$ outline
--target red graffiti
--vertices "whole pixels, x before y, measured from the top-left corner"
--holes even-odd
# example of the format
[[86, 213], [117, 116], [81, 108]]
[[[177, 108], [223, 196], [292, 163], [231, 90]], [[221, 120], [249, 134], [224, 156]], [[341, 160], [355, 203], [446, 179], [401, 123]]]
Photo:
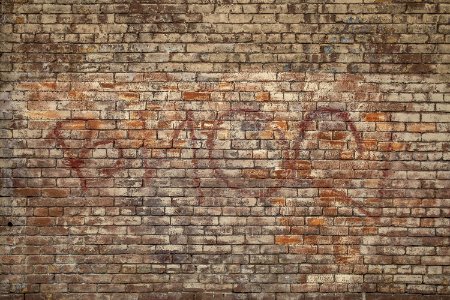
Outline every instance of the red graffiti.
[[[56, 145], [64, 151], [64, 164], [70, 168], [73, 169], [80, 181], [82, 188], [85, 192], [88, 188], [88, 177], [85, 176], [83, 172], [83, 168], [91, 157], [89, 157], [89, 153], [96, 148], [103, 145], [113, 144], [114, 140], [109, 139], [105, 140], [95, 140], [95, 136], [96, 132], [93, 130], [88, 130], [87, 136], [84, 140], [83, 145], [79, 148], [74, 148], [69, 146], [67, 138], [64, 138], [64, 128], [63, 130], [64, 121], [59, 121], [49, 135], [48, 138], [52, 138], [56, 140]], [[109, 177], [124, 168], [123, 149], [118, 149], [119, 158], [115, 162], [114, 166], [99, 169], [99, 174]], [[66, 120], [68, 122], [77, 120]]]
[[[172, 143], [178, 139], [184, 130], [192, 143], [199, 143], [204, 142], [202, 148], [192, 147], [193, 157], [190, 159], [194, 175], [193, 182], [199, 198], [202, 202], [205, 196], [199, 165], [200, 161], [198, 154], [200, 150], [207, 149], [207, 167], [212, 170], [215, 177], [223, 182], [228, 189], [238, 190], [241, 197], [256, 197], [263, 200], [273, 197], [284, 187], [296, 182], [302, 187], [319, 187], [321, 179], [314, 176], [314, 169], [310, 160], [301, 159], [302, 145], [308, 132], [309, 123], [321, 121], [326, 116], [331, 116], [334, 122], [343, 122], [356, 143], [356, 150], [361, 158], [365, 155], [365, 148], [362, 138], [362, 134], [358, 131], [348, 112], [331, 108], [321, 108], [305, 114], [304, 118], [295, 126], [294, 139], [289, 139], [287, 135], [287, 126], [270, 126], [272, 124], [276, 124], [274, 118], [264, 113], [248, 109], [233, 110], [215, 113], [216, 117], [212, 120], [195, 120], [193, 111], [186, 111], [186, 120], [179, 123], [174, 129], [171, 139]], [[282, 151], [282, 158], [276, 159], [278, 166], [274, 168], [260, 168], [244, 170], [249, 178], [237, 178], [231, 177], [219, 166], [225, 159], [215, 158], [213, 154], [218, 141], [218, 133], [225, 122], [235, 122], [240, 119], [244, 120], [263, 121], [269, 124], [268, 128], [261, 128], [260, 130], [272, 131], [277, 138], [272, 141], [288, 147]], [[88, 177], [84, 172], [87, 162], [91, 159], [90, 154], [93, 149], [100, 146], [109, 145], [114, 146], [114, 139], [98, 140], [95, 130], [88, 130], [82, 146], [78, 148], [71, 147], [65, 135], [67, 129], [63, 129], [64, 122], [57, 122], [49, 137], [56, 139], [56, 145], [64, 151], [64, 164], [74, 171], [80, 182], [83, 190], [88, 190]], [[125, 168], [125, 162], [123, 158], [123, 149], [119, 148], [118, 157], [112, 166], [98, 169], [99, 174], [104, 177], [111, 177]], [[360, 203], [347, 196], [334, 188], [330, 187], [338, 197], [337, 202], [357, 208], [361, 214], [369, 216], [370, 212]], [[155, 176], [155, 162], [150, 158], [143, 159], [144, 176], [149, 185], [149, 180]], [[140, 151], [144, 157], [152, 150], [147, 147], [141, 147]], [[246, 182], [251, 182], [256, 188], [246, 188]], [[205, 135], [206, 139], [199, 139], [198, 133]], [[383, 174], [387, 176], [388, 172], [384, 170]], [[145, 119], [143, 113], [141, 119]]]

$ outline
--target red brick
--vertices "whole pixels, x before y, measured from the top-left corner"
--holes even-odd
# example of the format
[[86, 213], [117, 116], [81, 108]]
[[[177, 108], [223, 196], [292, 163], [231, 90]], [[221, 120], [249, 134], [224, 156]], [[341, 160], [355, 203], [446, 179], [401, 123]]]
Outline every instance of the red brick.
[[54, 225], [54, 220], [53, 218], [45, 217], [29, 217], [27, 220], [27, 225], [32, 226], [49, 226]]
[[255, 93], [255, 100], [258, 101], [269, 101], [270, 99], [270, 93], [268, 92], [259, 92]]
[[275, 244], [282, 245], [292, 245], [301, 244], [302, 242], [302, 236], [294, 236], [290, 235], [286, 236], [287, 235], [284, 235], [280, 236], [275, 236]]
[[367, 113], [363, 114], [363, 120], [367, 122], [381, 122], [388, 121], [389, 116], [385, 113]]
[[114, 121], [106, 120], [88, 120], [87, 123], [87, 128], [90, 129], [114, 129], [115, 127], [115, 123]]
[[265, 169], [246, 169], [242, 170], [243, 177], [254, 178], [260, 178], [258, 179], [268, 178], [269, 176], [269, 170]]
[[42, 189], [42, 195], [43, 197], [58, 198], [64, 198], [69, 196], [70, 189], [60, 189], [54, 188], [50, 189], [50, 188], [48, 189]]
[[137, 120], [134, 120], [130, 121], [122, 121], [118, 123], [118, 128], [129, 129], [142, 129], [145, 127], [145, 123], [146, 122]]
[[120, 100], [133, 101], [138, 101], [140, 97], [139, 93], [129, 92], [125, 92], [123, 93], [119, 93], [118, 97]]
[[20, 197], [35, 197], [40, 195], [40, 189], [34, 188], [19, 188], [14, 190], [14, 195]]
[[48, 216], [48, 208], [36, 208], [33, 210], [33, 214], [34, 216], [43, 217]]
[[66, 121], [61, 123], [61, 129], [71, 130], [84, 129], [86, 126], [86, 121], [84, 120], [73, 120], [71, 121]]
[[201, 100], [199, 101], [211, 100], [211, 96], [210, 93], [204, 92], [183, 92], [183, 99], [186, 100], [194, 100], [192, 101]]

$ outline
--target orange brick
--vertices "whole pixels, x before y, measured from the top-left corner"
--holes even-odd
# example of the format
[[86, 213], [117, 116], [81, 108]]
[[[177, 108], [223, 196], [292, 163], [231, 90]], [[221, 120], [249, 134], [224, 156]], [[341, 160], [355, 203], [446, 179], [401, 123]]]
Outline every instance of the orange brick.
[[279, 121], [274, 121], [269, 124], [270, 128], [275, 129], [279, 129], [284, 131], [288, 129], [288, 126], [287, 121], [283, 121], [281, 120]]
[[273, 139], [274, 135], [274, 132], [271, 130], [264, 130], [262, 131], [252, 131], [246, 132], [246, 138], [251, 140], [254, 139], [265, 139], [265, 140], [269, 139]]
[[377, 142], [378, 144], [377, 140], [365, 140], [363, 141], [364, 149], [367, 150], [376, 150], [377, 148]]
[[359, 260], [361, 260], [361, 257], [354, 255], [340, 255], [336, 256], [336, 263], [343, 264], [354, 264], [358, 263]]
[[283, 169], [298, 170], [307, 170], [311, 169], [311, 161], [301, 160], [284, 160], [283, 163]]
[[73, 90], [68, 93], [69, 99], [76, 100], [82, 100], [86, 99], [86, 96], [84, 92], [82, 92]]
[[233, 90], [234, 84], [229, 82], [220, 82], [218, 85], [218, 89], [222, 91], [229, 91]]
[[212, 121], [202, 121], [201, 124], [201, 128], [204, 129], [211, 129], [213, 128], [218, 125], [216, 123], [218, 122]]
[[[322, 131], [317, 134], [317, 138], [321, 140], [331, 140], [333, 135], [332, 132], [326, 132]], [[336, 140], [338, 140], [337, 138]]]
[[87, 123], [87, 128], [90, 129], [111, 129], [115, 128], [115, 121], [109, 120], [89, 120]]
[[404, 131], [405, 129], [405, 124], [403, 123], [397, 122], [395, 123], [377, 123], [376, 126], [376, 130], [379, 131]]
[[354, 158], [355, 154], [355, 152], [350, 150], [344, 150], [346, 151], [341, 151], [340, 155], [340, 159], [346, 160], [350, 160]]
[[134, 119], [151, 120], [155, 120], [157, 117], [157, 112], [155, 111], [150, 111], [155, 109], [154, 107], [152, 108], [147, 108], [150, 110], [142, 111], [131, 111], [130, 114], [130, 119]]
[[278, 198], [274, 198], [270, 200], [270, 203], [274, 206], [284, 206], [286, 202], [286, 199], [282, 197]]
[[346, 197], [346, 195], [344, 191], [340, 191], [335, 189], [322, 189], [321, 191], [320, 189], [319, 195], [322, 197]]
[[114, 89], [117, 85], [114, 83], [110, 83], [102, 82], [101, 84], [100, 82], [100, 87], [110, 89]]
[[388, 120], [388, 117], [386, 113], [365, 113], [367, 114], [363, 114], [363, 120], [369, 122], [382, 122]]
[[61, 129], [73, 130], [78, 129], [84, 129], [86, 126], [86, 121], [84, 120], [71, 120], [73, 121], [62, 122], [61, 127]]
[[275, 236], [275, 244], [282, 245], [290, 245], [301, 244], [303, 239], [302, 240], [302, 236], [296, 235], [295, 236], [291, 235], [278, 235], [280, 236]]
[[258, 178], [260, 179], [269, 177], [269, 170], [265, 169], [243, 169], [242, 172], [243, 176], [249, 178]]
[[30, 101], [28, 104], [28, 109], [31, 111], [36, 110], [40, 111], [44, 110], [52, 110], [56, 109], [56, 102], [54, 101]]
[[143, 129], [145, 126], [145, 122], [140, 120], [131, 120], [129, 121], [120, 121], [118, 125], [119, 128], [122, 129]]
[[316, 218], [307, 218], [306, 220], [306, 224], [310, 226], [320, 226], [325, 224], [325, 219], [323, 218], [318, 217]]
[[395, 142], [380, 142], [382, 143], [378, 143], [378, 149], [381, 151], [403, 151], [406, 149], [407, 145], [403, 143]]
[[258, 101], [269, 101], [270, 99], [270, 93], [268, 92], [259, 92], [255, 93], [255, 100]]
[[118, 98], [121, 100], [131, 101], [135, 101], [139, 100], [140, 96], [139, 93], [131, 92], [127, 92], [123, 93], [119, 93]]
[[156, 130], [129, 130], [128, 133], [128, 137], [131, 139], [143, 139], [141, 140], [150, 139], [155, 139], [156, 137]]
[[345, 140], [349, 137], [349, 133], [347, 132], [333, 132], [333, 140]]
[[211, 100], [210, 93], [206, 92], [183, 92], [183, 99], [186, 100], [193, 100], [204, 101]]
[[432, 123], [414, 123], [410, 124], [407, 124], [407, 131], [412, 132], [435, 132], [436, 130], [436, 125]]

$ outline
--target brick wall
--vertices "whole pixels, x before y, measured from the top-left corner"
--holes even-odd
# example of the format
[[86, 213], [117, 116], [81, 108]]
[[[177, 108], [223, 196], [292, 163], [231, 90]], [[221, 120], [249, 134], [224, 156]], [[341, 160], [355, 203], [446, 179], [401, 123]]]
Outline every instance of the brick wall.
[[127, 1], [115, 0], [5, 0], [1, 2], [0, 179], [0, 299], [416, 299], [448, 299], [450, 271], [450, 150], [449, 37], [450, 4], [449, 0], [337, 0], [333, 1], [201, 0]]

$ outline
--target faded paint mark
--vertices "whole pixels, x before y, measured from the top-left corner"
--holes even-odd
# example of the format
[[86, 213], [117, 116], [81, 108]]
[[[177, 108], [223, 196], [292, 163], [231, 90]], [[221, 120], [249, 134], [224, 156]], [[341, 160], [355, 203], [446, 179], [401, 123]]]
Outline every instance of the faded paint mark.
[[[107, 140], [93, 141], [95, 130], [88, 130], [88, 137], [85, 139], [82, 147], [78, 149], [73, 148], [68, 145], [67, 140], [63, 136], [64, 124], [67, 122], [75, 122], [80, 120], [75, 120], [70, 120], [57, 122], [56, 126], [50, 133], [47, 138], [55, 139], [57, 147], [61, 148], [66, 155], [63, 163], [74, 171], [79, 179], [83, 190], [85, 191], [88, 189], [87, 182], [88, 178], [84, 175], [82, 170], [85, 165], [87, 160], [90, 159], [89, 152], [102, 145], [113, 144], [114, 140]], [[100, 173], [106, 176], [110, 177], [119, 171], [124, 168], [123, 153], [123, 149], [118, 149], [118, 155], [119, 157], [115, 162], [114, 166], [99, 169]]]

